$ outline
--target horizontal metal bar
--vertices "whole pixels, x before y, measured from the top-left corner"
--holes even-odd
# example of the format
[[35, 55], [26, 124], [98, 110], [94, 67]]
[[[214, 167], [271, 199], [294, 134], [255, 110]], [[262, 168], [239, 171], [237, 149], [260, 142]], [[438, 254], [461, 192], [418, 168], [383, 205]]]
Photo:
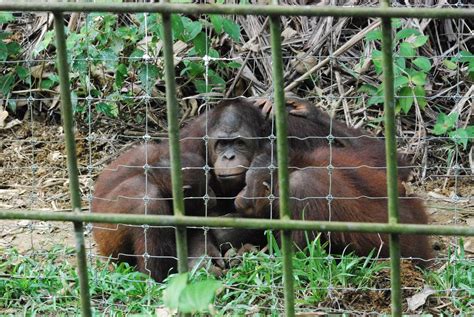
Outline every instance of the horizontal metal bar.
[[154, 3], [73, 3], [58, 3], [54, 2], [42, 3], [35, 3], [7, 2], [5, 3], [0, 3], [0, 11], [37, 11], [46, 12], [50, 11], [55, 12], [104, 12], [127, 13], [155, 12], [160, 13], [205, 14], [255, 15], [269, 16], [269, 15], [292, 16], [319, 16], [352, 17], [419, 18], [434, 18], [438, 19], [457, 18], [467, 19], [474, 18], [474, 8], [391, 8], [365, 7], [361, 6], [353, 7], [319, 6], [292, 6], [270, 5], [235, 5], [227, 4], [223, 5], [205, 4], [186, 4]]
[[159, 215], [146, 215], [99, 213], [69, 212], [53, 212], [34, 210], [24, 210], [0, 209], [0, 219], [11, 220], [25, 219], [29, 220], [87, 222], [105, 223], [128, 224], [140, 225], [144, 224], [160, 226], [185, 226], [242, 228], [266, 230], [267, 229], [284, 230], [315, 230], [323, 232], [333, 231], [334, 232], [351, 232], [382, 233], [433, 235], [458, 236], [474, 236], [474, 227], [466, 226], [453, 226], [406, 224], [368, 223], [292, 220], [241, 218], [184, 216], [179, 217]]

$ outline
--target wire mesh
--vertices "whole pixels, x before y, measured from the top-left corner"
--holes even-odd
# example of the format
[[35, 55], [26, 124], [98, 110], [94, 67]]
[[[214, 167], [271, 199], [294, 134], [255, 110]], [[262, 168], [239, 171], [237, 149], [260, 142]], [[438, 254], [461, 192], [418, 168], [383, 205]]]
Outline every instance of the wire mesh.
[[[85, 62], [87, 75], [85, 79], [87, 94], [77, 98], [77, 105], [86, 105], [84, 112], [85, 119], [79, 120], [78, 127], [88, 127], [77, 134], [78, 145], [86, 144], [88, 156], [79, 158], [79, 167], [82, 195], [83, 201], [89, 201], [92, 197], [91, 185], [93, 179], [103, 168], [104, 163], [110, 160], [124, 145], [134, 141], [141, 141], [146, 144], [154, 140], [166, 140], [161, 128], [166, 122], [160, 116], [164, 102], [164, 95], [150, 96], [139, 90], [134, 91], [128, 96], [121, 95], [112, 100], [104, 95], [93, 95], [99, 88], [96, 83], [92, 85], [98, 69], [107, 69], [104, 65], [115, 60], [105, 54], [93, 57], [90, 50], [92, 37], [85, 37], [84, 41], [88, 42], [86, 54], [81, 58], [72, 57], [71, 64]], [[67, 181], [65, 174], [65, 159], [61, 152], [61, 139], [45, 135], [43, 140], [42, 130], [34, 119], [34, 113], [38, 108], [58, 99], [54, 97], [44, 97], [35, 93], [31, 79], [26, 93], [15, 99], [17, 103], [25, 102], [30, 115], [29, 124], [32, 135], [23, 140], [9, 136], [5, 139], [3, 148], [18, 146], [20, 155], [29, 155], [31, 159], [20, 159], [21, 166], [17, 166], [18, 160], [11, 159], [10, 164], [2, 166], [3, 170], [10, 175], [20, 172], [25, 174], [24, 179], [32, 184], [30, 188], [32, 197], [26, 209], [47, 208], [52, 204], [55, 209], [64, 209], [68, 201], [66, 193], [47, 195], [54, 192], [43, 190], [51, 185], [62, 188]], [[468, 168], [461, 166], [459, 162], [466, 154], [460, 149], [460, 145], [448, 137], [418, 135], [412, 132], [400, 130], [398, 140], [408, 143], [402, 149], [410, 152], [420, 144], [425, 145], [422, 164], [413, 163], [408, 166], [417, 169], [417, 184], [423, 186], [426, 179], [445, 178], [443, 189], [447, 187], [447, 182], [454, 181], [453, 195], [447, 196], [431, 190], [428, 195], [423, 197], [429, 208], [434, 204], [436, 209], [453, 208], [454, 217], [452, 221], [457, 224], [461, 223], [462, 215], [470, 213], [469, 204], [472, 199], [472, 193], [465, 192], [464, 197], [460, 192], [459, 181], [464, 179], [468, 184], [472, 175]], [[335, 56], [334, 48], [339, 47], [358, 30], [346, 29], [343, 37], [339, 38], [329, 35], [329, 52], [325, 52], [323, 44], [314, 43], [318, 36], [307, 39], [306, 48], [312, 47], [313, 56], [319, 60], [328, 58], [329, 66], [323, 66], [314, 72], [309, 79], [309, 84], [317, 88], [307, 98], [338, 114], [337, 118], [343, 118], [348, 125], [361, 126], [378, 113], [369, 107], [363, 107], [357, 114], [363, 113], [354, 118], [351, 103], [358, 100], [366, 104], [368, 97], [354, 93], [353, 82], [349, 88], [340, 81], [345, 72], [344, 63], [359, 60], [353, 51]], [[269, 39], [265, 23], [265, 17], [250, 17], [235, 17], [240, 22], [255, 18], [262, 27], [252, 31], [251, 25], [245, 29], [247, 36], [259, 42], [261, 49], [254, 53], [255, 57], [250, 54], [235, 54], [228, 57], [212, 57], [207, 44], [204, 57], [183, 57], [181, 62], [186, 60], [204, 65], [204, 87], [213, 87], [210, 92], [198, 94], [192, 98], [180, 96], [180, 101], [192, 108], [196, 102], [209, 112], [213, 103], [231, 91], [227, 90], [220, 94], [214, 93], [220, 86], [213, 84], [210, 78], [215, 70], [212, 66], [222, 62], [240, 61], [244, 65], [253, 64], [255, 69], [261, 72], [257, 80], [252, 79], [243, 66], [240, 74], [251, 81], [253, 85], [240, 90], [247, 94], [250, 90], [252, 95], [270, 95], [271, 71], [268, 64], [259, 63], [259, 60], [269, 60]], [[365, 291], [378, 293], [389, 292], [389, 286], [359, 287], [348, 287], [341, 283], [340, 278], [333, 269], [335, 259], [343, 260], [339, 256], [324, 255], [310, 256], [309, 260], [323, 260], [330, 268], [327, 286], [311, 285], [310, 289], [298, 290], [306, 296], [308, 291], [329, 290], [330, 298], [321, 309], [327, 312], [339, 312], [377, 314], [380, 310], [375, 311], [369, 307], [358, 308], [352, 307], [346, 308], [344, 300], [337, 300], [338, 295]], [[229, 307], [224, 301], [216, 304], [224, 313], [239, 312], [255, 307], [255, 312], [283, 312], [282, 294], [283, 290], [279, 276], [272, 270], [271, 284], [267, 285], [270, 298], [259, 301], [254, 299], [245, 305]], [[148, 29], [148, 21], [153, 18], [146, 14], [138, 14], [131, 20], [144, 28], [144, 33], [149, 34], [142, 39], [141, 47], [145, 49], [144, 57], [119, 57], [144, 65], [143, 77], [146, 84], [163, 91], [163, 82], [159, 80], [149, 81], [150, 73], [149, 65], [159, 64], [161, 59], [160, 55], [150, 51], [152, 46], [147, 38], [153, 36], [154, 30]], [[437, 95], [427, 97], [428, 101], [434, 103], [440, 99], [444, 109], [449, 109], [449, 105], [460, 105], [464, 99], [464, 108], [472, 104], [472, 95], [461, 84], [461, 68], [457, 67], [457, 84], [444, 90]], [[119, 119], [105, 117], [106, 110], [100, 112], [100, 105], [104, 103], [115, 104], [126, 113], [133, 114], [137, 113], [138, 124], [129, 129], [125, 127], [111, 134], [106, 127], [110, 125], [122, 126]], [[428, 162], [428, 154], [442, 141], [452, 142], [453, 148], [446, 167], [436, 166]], [[469, 29], [469, 23], [460, 19], [455, 23], [457, 30], [456, 35], [457, 49], [432, 56], [432, 60], [446, 58], [450, 53], [454, 58], [464, 44], [466, 48], [471, 33], [459, 31], [464, 28]], [[6, 226], [2, 224], [2, 228], [26, 228], [30, 247], [34, 249], [37, 232], [43, 232], [46, 225], [49, 230], [57, 230], [55, 226], [33, 221]], [[284, 62], [287, 67], [285, 75], [294, 78], [291, 60], [300, 60], [294, 55], [291, 36], [283, 40], [284, 53]], [[95, 308], [106, 312], [110, 309], [127, 310], [126, 305], [117, 304], [111, 305], [105, 291], [92, 299]], [[439, 295], [443, 294], [449, 297], [452, 303], [457, 302], [459, 293], [455, 271], [450, 283], [446, 288], [436, 291]], [[38, 138], [42, 146], [56, 146], [59, 151], [51, 153], [50, 165], [38, 159]], [[144, 225], [114, 225], [110, 230], [118, 230], [119, 226], [128, 226], [142, 230], [146, 241], [150, 229], [163, 227]], [[259, 290], [252, 283], [236, 283], [235, 287], [241, 289], [243, 294], [250, 294]], [[89, 262], [95, 266], [95, 258], [107, 259], [97, 254], [93, 240], [89, 238]], [[43, 65], [47, 63], [53, 63], [53, 59], [30, 57], [20, 61], [29, 64]], [[343, 22], [331, 20], [330, 18], [305, 18], [309, 21], [317, 21], [328, 20], [326, 28], [343, 27]], [[177, 258], [173, 255], [152, 255], [146, 250], [141, 254], [130, 254], [134, 257], [143, 257], [146, 261], [150, 258]], [[453, 254], [437, 256], [437, 260], [454, 265], [457, 259]], [[97, 19], [106, 19], [105, 15], [84, 14], [80, 16], [88, 21], [97, 21]], [[95, 285], [100, 283], [104, 275], [95, 270], [91, 281]], [[422, 285], [412, 286], [403, 286], [403, 291], [411, 294], [421, 289]], [[149, 298], [147, 303], [142, 306], [146, 309], [160, 307], [158, 302]], [[51, 300], [66, 300], [71, 297], [77, 299], [78, 294], [72, 295], [58, 295]], [[139, 282], [151, 289], [150, 280], [143, 281], [139, 278], [132, 278], [129, 282]], [[38, 178], [38, 166], [45, 175], [54, 175], [51, 180]], [[205, 170], [208, 178], [213, 169], [209, 165], [209, 159], [206, 154]], [[303, 305], [296, 306], [296, 311], [307, 312], [316, 310]], [[143, 169], [142, 163], [135, 166], [121, 164], [120, 168], [131, 169]], [[40, 245], [39, 256], [48, 256], [48, 248]], [[28, 278], [27, 274], [13, 274], [6, 277], [17, 279]], [[457, 239], [452, 241], [452, 249], [457, 251], [461, 246]], [[336, 197], [332, 199], [358, 200], [363, 197]], [[447, 207], [438, 206], [438, 202], [448, 201], [454, 204]], [[302, 199], [327, 199], [329, 196], [310, 196]], [[123, 200], [143, 199], [143, 197], [120, 196]], [[203, 231], [203, 236], [207, 237], [208, 227], [194, 227]], [[148, 165], [149, 153], [145, 145], [145, 165]], [[103, 153], [104, 147], [107, 154], [105, 158], [95, 155], [99, 151]], [[273, 249], [270, 243], [271, 261], [280, 256], [272, 253]], [[460, 117], [461, 124], [469, 124], [469, 118]], [[71, 253], [63, 252], [60, 258], [72, 257]], [[236, 79], [229, 77], [234, 87], [238, 84]], [[282, 18], [283, 26], [289, 25], [288, 19]], [[470, 8], [459, 1], [455, 6]], [[356, 168], [348, 165], [348, 167], [334, 167], [348, 170]], [[10, 200], [12, 208], [18, 207], [18, 203]], [[338, 185], [332, 183], [328, 194], [332, 196], [331, 188]], [[97, 225], [88, 225], [88, 231], [92, 230]], [[21, 143], [29, 144], [29, 148], [19, 146]], [[145, 175], [145, 188], [150, 181]], [[312, 26], [316, 32], [317, 23], [313, 22]], [[205, 33], [210, 34], [210, 26], [208, 25]], [[411, 142], [412, 138], [418, 138], [418, 143]], [[13, 157], [13, 152], [6, 152], [7, 156]], [[119, 282], [111, 282], [111, 285], [119, 286]], [[147, 203], [144, 202], [145, 214], [147, 213]], [[204, 140], [207, 149], [209, 137]], [[402, 199], [417, 199], [414, 197], [402, 197]], [[209, 136], [207, 123], [205, 136]], [[374, 131], [378, 130], [380, 126], [374, 125]], [[235, 197], [219, 197], [223, 199], [231, 199]], [[40, 196], [39, 201], [32, 196]], [[383, 137], [376, 136], [375, 138], [383, 140]], [[208, 243], [205, 237], [206, 252]], [[52, 278], [43, 273], [46, 279]], [[296, 259], [302, 263], [305, 259]], [[412, 24], [419, 25], [419, 20]], [[19, 193], [20, 197], [27, 194]], [[255, 258], [249, 261], [259, 261]], [[274, 142], [270, 134], [270, 141]], [[450, 93], [456, 91], [454, 96]], [[297, 200], [301, 198], [291, 197]], [[232, 98], [230, 93], [227, 97]], [[329, 178], [331, 174], [328, 169]], [[142, 90], [147, 91], [146, 87]]]

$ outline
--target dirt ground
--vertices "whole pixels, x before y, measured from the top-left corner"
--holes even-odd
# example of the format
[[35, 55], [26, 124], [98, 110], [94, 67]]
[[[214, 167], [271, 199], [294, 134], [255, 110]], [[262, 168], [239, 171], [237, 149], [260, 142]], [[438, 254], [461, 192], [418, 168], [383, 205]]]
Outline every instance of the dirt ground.
[[[26, 124], [22, 124], [8, 131], [0, 130], [0, 208], [30, 210], [68, 210], [69, 204], [68, 181], [62, 129], [58, 126], [45, 126], [35, 122]], [[471, 175], [456, 178], [430, 178], [420, 185], [406, 184], [407, 191], [424, 198], [431, 223], [443, 225], [454, 224], [474, 226], [474, 184]], [[22, 254], [32, 250], [46, 252], [55, 245], [59, 244], [74, 247], [74, 238], [72, 224], [68, 223], [19, 220], [15, 221], [0, 220], [0, 254], [2, 249], [15, 248]], [[99, 130], [90, 134], [94, 141], [88, 142], [84, 134], [77, 132], [76, 137], [83, 208], [88, 209], [89, 198], [92, 193], [93, 181], [105, 163], [130, 144], [130, 138], [117, 135], [107, 138]], [[445, 257], [449, 246], [458, 246], [457, 238], [436, 236], [432, 238], [432, 245], [440, 259]], [[474, 257], [474, 237], [465, 237], [464, 242], [467, 257]], [[90, 233], [90, 227], [87, 227], [86, 234], [87, 246], [91, 255], [97, 254]], [[359, 295], [353, 294], [354, 301], [364, 301]], [[456, 193], [459, 198], [455, 204], [452, 199]], [[411, 274], [418, 274], [414, 270]]]

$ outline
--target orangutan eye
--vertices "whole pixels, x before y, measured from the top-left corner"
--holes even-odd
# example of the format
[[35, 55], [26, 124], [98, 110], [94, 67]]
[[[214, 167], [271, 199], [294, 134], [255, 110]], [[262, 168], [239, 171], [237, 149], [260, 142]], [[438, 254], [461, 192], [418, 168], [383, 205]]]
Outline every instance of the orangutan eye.
[[224, 139], [218, 139], [220, 140], [216, 140], [215, 147], [218, 148], [223, 149], [233, 145], [234, 140]]
[[239, 147], [241, 147], [245, 146], [245, 141], [243, 139], [239, 138], [235, 140], [235, 145]]

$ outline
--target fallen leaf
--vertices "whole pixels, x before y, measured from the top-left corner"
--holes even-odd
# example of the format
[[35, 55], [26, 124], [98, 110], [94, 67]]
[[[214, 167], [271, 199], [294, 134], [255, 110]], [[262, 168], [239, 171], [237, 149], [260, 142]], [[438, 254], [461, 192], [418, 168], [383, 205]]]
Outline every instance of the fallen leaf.
[[20, 221], [16, 224], [20, 227], [28, 227], [31, 223], [31, 221], [29, 220], [22, 220]]
[[5, 129], [6, 130], [11, 128], [22, 123], [20, 120], [16, 119], [13, 120], [7, 123], [3, 129]]
[[158, 308], [156, 309], [155, 310], [155, 315], [158, 317], [164, 317], [173, 316], [174, 314], [175, 313], [167, 308]]
[[8, 116], [8, 112], [6, 111], [0, 111], [0, 127], [3, 127], [5, 124], [5, 120]]
[[426, 303], [427, 298], [431, 295], [435, 293], [435, 290], [430, 287], [431, 286], [425, 285], [422, 291], [418, 293], [407, 299], [408, 306], [409, 310], [414, 312], [415, 311], [420, 307]]
[[292, 39], [298, 32], [296, 31], [292, 28], [291, 27], [287, 27], [281, 34], [281, 35], [285, 40]]

